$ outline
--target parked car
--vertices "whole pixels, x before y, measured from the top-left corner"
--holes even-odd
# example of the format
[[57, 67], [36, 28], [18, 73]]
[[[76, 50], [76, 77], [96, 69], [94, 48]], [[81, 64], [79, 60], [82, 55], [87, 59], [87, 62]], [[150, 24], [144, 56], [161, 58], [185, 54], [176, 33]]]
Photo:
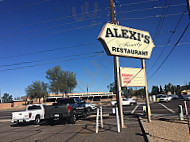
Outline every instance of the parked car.
[[186, 100], [190, 100], [190, 95], [185, 95], [184, 98]]
[[34, 104], [32, 105], [28, 105], [25, 111], [19, 112], [13, 112], [12, 115], [12, 122], [14, 123], [29, 122], [34, 122], [34, 124], [39, 124], [41, 120], [45, 119], [44, 115], [45, 113], [45, 106], [42, 104]]
[[78, 98], [62, 98], [57, 101], [57, 103], [55, 103], [51, 106], [46, 106], [45, 108], [46, 112], [45, 114], [45, 118], [51, 122], [58, 119], [68, 119], [70, 123], [75, 123], [78, 117], [79, 118], [81, 116], [86, 116], [86, 111], [84, 102], [80, 102], [82, 101]]
[[[131, 98], [122, 98], [122, 105], [127, 105], [125, 106], [129, 105], [133, 105], [137, 103], [136, 100], [135, 100]], [[111, 105], [116, 105], [116, 101], [111, 101]]]
[[90, 103], [86, 102], [85, 101], [85, 106], [87, 113], [89, 113], [93, 111], [97, 108], [97, 105], [95, 104]]
[[180, 97], [177, 95], [173, 94], [171, 95], [172, 99], [178, 99]]
[[168, 102], [172, 100], [172, 96], [168, 95], [163, 95], [159, 98], [159, 102]]

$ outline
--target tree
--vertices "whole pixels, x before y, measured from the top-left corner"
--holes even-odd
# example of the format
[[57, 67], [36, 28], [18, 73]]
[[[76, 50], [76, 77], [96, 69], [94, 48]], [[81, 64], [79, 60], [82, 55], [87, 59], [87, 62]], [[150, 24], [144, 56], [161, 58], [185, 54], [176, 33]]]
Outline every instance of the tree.
[[2, 98], [2, 102], [4, 103], [12, 101], [13, 99], [12, 95], [7, 94], [9, 93], [4, 93], [3, 97]]
[[72, 92], [72, 90], [76, 87], [77, 83], [76, 78], [76, 74], [72, 72], [68, 71], [63, 71], [60, 66], [56, 66], [54, 67], [50, 69], [49, 68], [47, 72], [46, 73], [46, 77], [49, 81], [50, 79], [50, 91], [57, 94], [60, 93]]
[[116, 89], [115, 82], [110, 83], [108, 86], [107, 84], [107, 88], [109, 89], [109, 92], [113, 92], [113, 94], [116, 94]]
[[159, 88], [158, 86], [152, 86], [152, 88], [151, 95], [155, 95], [160, 93]]
[[181, 92], [182, 90], [180, 85], [177, 85], [176, 90], [176, 94], [181, 94]]
[[160, 86], [160, 91], [159, 91], [161, 95], [163, 92], [163, 90], [161, 84]]
[[34, 82], [33, 83], [33, 84], [28, 86], [25, 91], [26, 91], [27, 97], [30, 97], [31, 100], [35, 99], [39, 99], [39, 103], [40, 103], [40, 99], [43, 98], [45, 100], [48, 95], [48, 90], [47, 92], [48, 84], [40, 81], [36, 81]]

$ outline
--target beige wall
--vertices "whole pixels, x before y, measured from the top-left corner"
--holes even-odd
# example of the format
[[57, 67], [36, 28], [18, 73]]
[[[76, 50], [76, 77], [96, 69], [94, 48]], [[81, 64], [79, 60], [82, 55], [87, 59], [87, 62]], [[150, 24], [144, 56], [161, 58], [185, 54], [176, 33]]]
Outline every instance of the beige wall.
[[20, 102], [8, 103], [1, 103], [0, 106], [0, 110], [11, 109], [16, 109], [23, 108], [27, 107], [22, 105], [26, 102], [22, 101], [24, 102]]
[[10, 109], [11, 107], [11, 103], [1, 103], [0, 106], [0, 110], [6, 109]]

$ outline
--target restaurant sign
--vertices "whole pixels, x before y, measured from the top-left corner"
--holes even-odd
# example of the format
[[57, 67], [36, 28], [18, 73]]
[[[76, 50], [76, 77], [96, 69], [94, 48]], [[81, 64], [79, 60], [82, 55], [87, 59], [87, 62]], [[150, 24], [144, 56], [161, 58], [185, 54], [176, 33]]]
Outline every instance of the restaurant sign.
[[138, 58], [149, 59], [151, 55], [152, 49], [155, 46], [149, 33], [149, 32], [139, 30], [127, 27], [117, 25], [109, 23], [106, 23], [102, 29], [98, 37], [98, 40], [100, 40], [107, 54], [110, 55], [114, 56], [114, 55], [127, 57]]

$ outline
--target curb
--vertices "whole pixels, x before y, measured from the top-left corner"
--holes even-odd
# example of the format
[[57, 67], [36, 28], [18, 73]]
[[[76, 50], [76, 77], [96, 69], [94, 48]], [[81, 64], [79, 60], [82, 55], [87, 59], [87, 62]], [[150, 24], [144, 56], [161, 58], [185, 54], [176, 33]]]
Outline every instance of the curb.
[[143, 122], [141, 117], [139, 116], [137, 116], [140, 124], [141, 129], [145, 137], [145, 141], [149, 142], [153, 142], [153, 139], [152, 138], [147, 131], [147, 130], [144, 124], [143, 123], [145, 122]]

